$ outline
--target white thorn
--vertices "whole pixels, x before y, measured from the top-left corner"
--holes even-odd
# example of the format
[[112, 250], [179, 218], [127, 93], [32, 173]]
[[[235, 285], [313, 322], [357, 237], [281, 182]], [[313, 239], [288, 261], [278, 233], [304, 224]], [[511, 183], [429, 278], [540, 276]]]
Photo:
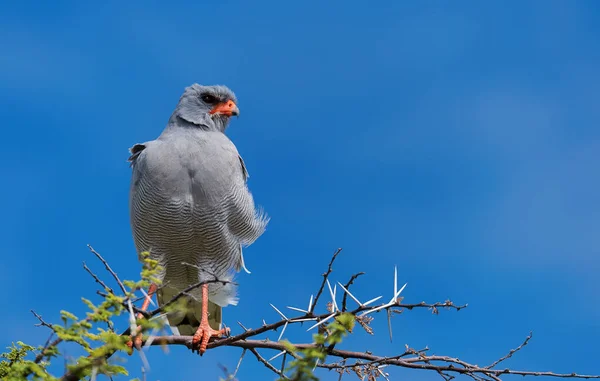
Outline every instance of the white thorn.
[[288, 309], [294, 310], [300, 312], [306, 313], [306, 314], [309, 312], [298, 308], [287, 306]]
[[358, 299], [345, 288], [342, 284], [338, 282], [338, 283], [340, 286], [346, 293], [348, 295], [360, 306], [362, 307], [363, 305]]
[[144, 345], [144, 348], [149, 348], [153, 342], [156, 336], [155, 336], [158, 330], [157, 328], [154, 328], [150, 334]]
[[96, 380], [97, 372], [98, 370], [96, 366], [94, 366], [92, 370], [91, 379], [91, 381], [95, 381]]
[[144, 352], [142, 351], [138, 351], [139, 354], [143, 365], [146, 370], [150, 370], [150, 366], [148, 362]]
[[319, 362], [318, 358], [315, 363], [315, 365], [313, 369], [313, 373], [314, 371], [319, 363]]
[[[281, 341], [283, 335], [287, 327], [288, 323], [288, 321], [286, 321], [281, 332], [279, 336], [278, 341]], [[269, 361], [271, 361], [270, 359]]]
[[130, 330], [132, 334], [132, 336], [136, 336], [137, 334], [137, 328], [135, 322], [136, 324], [135, 313], [134, 315], [132, 304], [130, 299], [127, 300], [128, 304], [129, 313]]
[[156, 320], [159, 319], [163, 319], [164, 321], [168, 321], [162, 318], [166, 318], [167, 313], [162, 313], [151, 317], [149, 320], [150, 321]]
[[359, 316], [361, 317], [366, 315], [380, 310], [386, 308], [390, 307], [392, 304], [389, 303], [364, 312], [360, 315]]
[[271, 307], [280, 315], [281, 315], [282, 318], [287, 321], [289, 320], [283, 313], [272, 304], [270, 302]]
[[246, 349], [244, 348], [241, 355], [235, 370], [233, 374], [234, 379], [239, 369], [243, 358], [246, 352]]
[[152, 306], [156, 306], [156, 305], [152, 300], [152, 299], [144, 290], [140, 288], [140, 290], [143, 294], [148, 301], [149, 299], [149, 301]]
[[309, 331], [314, 328], [324, 323], [336, 315], [336, 313], [332, 313], [331, 315], [324, 319], [312, 326], [308, 329], [306, 330]]
[[364, 303], [363, 306], [366, 306], [380, 299], [381, 297], [382, 299], [382, 296], [378, 296], [378, 297], [372, 299]]
[[387, 377], [388, 375], [382, 371], [381, 370], [380, 368], [377, 368], [377, 370], [383, 378], [387, 381], [389, 381], [389, 378]]
[[268, 360], [266, 361], [270, 362], [278, 357], [279, 357], [285, 353], [287, 352], [284, 350], [280, 352], [279, 353], [272, 357]]
[[308, 309], [306, 310], [310, 311], [312, 307], [313, 299], [313, 295], [311, 294], [309, 302]]
[[398, 298], [401, 293], [407, 285], [407, 283], [405, 283], [401, 289], [395, 294], [393, 300], [391, 300], [395, 303], [397, 298]]
[[[178, 329], [177, 328], [177, 327], [169, 325], [169, 328], [172, 334], [176, 336], [179, 336], [180, 334]], [[165, 348], [168, 348], [168, 346], [165, 346]]]
[[330, 285], [329, 280], [327, 280], [328, 290], [329, 288], [331, 299], [332, 297], [332, 302], [334, 310], [334, 311], [338, 311], [338, 309], [335, 298], [335, 294]]
[[[337, 285], [334, 284], [333, 294], [333, 298], [335, 302], [337, 295]], [[336, 310], [337, 308], [337, 303], [335, 303], [336, 305]]]
[[397, 293], [397, 268], [398, 267], [394, 266], [394, 290], [393, 295], [396, 295]]

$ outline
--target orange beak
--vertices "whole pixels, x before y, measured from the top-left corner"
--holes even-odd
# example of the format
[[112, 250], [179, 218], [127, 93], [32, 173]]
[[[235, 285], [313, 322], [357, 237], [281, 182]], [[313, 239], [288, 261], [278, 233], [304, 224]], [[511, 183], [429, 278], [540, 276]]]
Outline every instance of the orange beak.
[[239, 116], [239, 110], [236, 104], [231, 100], [228, 101], [223, 103], [221, 103], [217, 104], [210, 112], [211, 115], [216, 113], [225, 115], [230, 117], [231, 115]]

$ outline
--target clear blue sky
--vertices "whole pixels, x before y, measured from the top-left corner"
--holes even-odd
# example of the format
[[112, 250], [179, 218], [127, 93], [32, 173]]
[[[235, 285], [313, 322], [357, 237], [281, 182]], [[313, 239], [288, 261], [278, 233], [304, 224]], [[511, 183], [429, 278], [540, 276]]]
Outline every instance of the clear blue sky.
[[[62, 307], [83, 314], [80, 296], [92, 297], [96, 286], [80, 266], [84, 259], [100, 273], [101, 268], [84, 246], [89, 243], [102, 253], [124, 278], [134, 278], [139, 272], [128, 220], [128, 147], [159, 135], [185, 86], [195, 83], [227, 85], [237, 93], [241, 114], [228, 131], [248, 165], [252, 192], [272, 218], [267, 233], [245, 252], [251, 275], [240, 275], [240, 305], [225, 309], [225, 321], [237, 331], [237, 319], [249, 327], [278, 318], [268, 305], [304, 305], [315, 290], [331, 253], [339, 246], [345, 248], [332, 279], [345, 282], [352, 272], [366, 271], [355, 290], [364, 299], [391, 292], [393, 267], [398, 264], [406, 302], [453, 300], [470, 306], [463, 311], [432, 316], [426, 311], [412, 311], [395, 318], [395, 343], [389, 344], [383, 316], [375, 316], [376, 338], [358, 336], [351, 346], [391, 355], [403, 350], [405, 343], [484, 365], [505, 354], [533, 330], [534, 341], [507, 365], [518, 368], [599, 374], [600, 307], [598, 303], [600, 259], [600, 199], [598, 169], [600, 158], [600, 5], [593, 1], [537, 1], [437, 2], [370, 2], [241, 2], [108, 2], [95, 6], [82, 2], [4, 2], [0, 7], [0, 94], [2, 197], [0, 286], [3, 291], [0, 346], [16, 340], [43, 344], [48, 332], [34, 326], [31, 307], [53, 321]], [[206, 380], [218, 379], [218, 363], [235, 368], [237, 349], [210, 350], [201, 360], [182, 348], [173, 348], [167, 356], [155, 347], [148, 353], [153, 367], [148, 380], [193, 380], [206, 371]], [[238, 377], [241, 381], [274, 379], [265, 368], [247, 356]], [[396, 371], [393, 378], [435, 379], [438, 375]], [[134, 376], [140, 376], [138, 355], [129, 358]]]

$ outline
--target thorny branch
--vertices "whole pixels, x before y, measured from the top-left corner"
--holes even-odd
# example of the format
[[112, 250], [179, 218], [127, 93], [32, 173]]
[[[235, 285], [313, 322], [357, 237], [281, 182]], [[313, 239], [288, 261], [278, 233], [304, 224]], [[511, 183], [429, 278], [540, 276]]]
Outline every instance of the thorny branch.
[[[403, 358], [406, 354], [390, 357], [384, 357], [362, 352], [333, 349], [327, 354], [342, 359], [364, 360], [368, 361], [345, 365], [334, 363], [317, 364], [317, 368], [334, 369], [350, 369], [367, 365], [394, 365], [406, 368], [417, 369], [422, 369], [463, 374], [482, 374], [488, 376], [497, 376], [508, 374], [526, 376], [547, 376], [567, 378], [600, 379], [600, 375], [586, 375], [582, 374], [524, 371], [505, 369], [492, 369], [471, 364], [449, 356], [426, 356], [419, 352], [415, 357]], [[264, 340], [243, 340], [223, 345], [223, 340], [210, 342], [208, 348], [216, 348], [224, 345], [251, 350], [262, 349], [270, 349], [283, 352], [287, 348], [281, 343]], [[160, 342], [170, 345], [180, 345], [191, 346], [192, 336], [162, 336], [156, 338], [152, 345], [160, 345]], [[313, 344], [294, 344], [295, 348], [302, 349], [317, 347]], [[446, 364], [434, 365], [427, 362], [441, 362]]]
[[[309, 330], [318, 327], [346, 311], [354, 316], [355, 320], [370, 333], [371, 313], [383, 311], [391, 318], [391, 312], [424, 308], [438, 315], [441, 308], [459, 311], [468, 305], [457, 305], [450, 301], [431, 303], [402, 303], [403, 298], [399, 296], [406, 285], [398, 290], [395, 269], [394, 294], [389, 302], [373, 305], [381, 296], [363, 303], [350, 292], [349, 288], [362, 273], [354, 274], [345, 285], [338, 283], [344, 293], [341, 309], [337, 308], [336, 295], [336, 286], [332, 289], [328, 278], [333, 270], [333, 263], [342, 249], [338, 249], [333, 254], [318, 291], [313, 301], [312, 295], [307, 310], [294, 307], [287, 308], [303, 313], [291, 319], [275, 306], [271, 305], [282, 319], [268, 325], [264, 320], [262, 326], [251, 329], [238, 322], [244, 331], [236, 335], [211, 341], [208, 345], [209, 350], [224, 346], [241, 348], [243, 351], [236, 368], [236, 374], [245, 352], [249, 351], [268, 369], [283, 379], [289, 379], [285, 372], [286, 358], [298, 359], [299, 355], [293, 351], [280, 340], [287, 326], [313, 322]], [[506, 369], [494, 369], [502, 362], [510, 358], [527, 344], [532, 337], [530, 333], [522, 344], [488, 366], [482, 367], [451, 356], [428, 355], [429, 348], [415, 350], [407, 346], [403, 353], [392, 356], [379, 356], [367, 351], [363, 352], [335, 348], [334, 344], [324, 348], [328, 362], [318, 362], [316, 368], [338, 371], [340, 381], [345, 374], [355, 373], [361, 380], [374, 380], [379, 377], [389, 380], [383, 369], [388, 366], [434, 371], [447, 381], [459, 374], [468, 376], [477, 381], [499, 381], [502, 375], [543, 376], [563, 378], [600, 379], [600, 375], [590, 375], [571, 373], [540, 372]], [[143, 339], [144, 348], [156, 345], [183, 345], [192, 349], [192, 336], [150, 336]], [[164, 309], [203, 284], [224, 282], [217, 279], [209, 281], [197, 283], [180, 292], [169, 301], [152, 311], [144, 314], [148, 318], [161, 314]], [[313, 313], [327, 285], [332, 300], [328, 304], [328, 312], [321, 314]], [[104, 259], [90, 245], [90, 250], [97, 256], [127, 296], [128, 294], [122, 282]], [[259, 338], [262, 334], [275, 331], [282, 329], [278, 341], [272, 341], [267, 338]], [[317, 347], [316, 343], [306, 343], [292, 344], [296, 351]], [[107, 291], [112, 293], [112, 290], [85, 266], [86, 271]], [[258, 349], [275, 351], [275, 355], [269, 359], [258, 352]], [[348, 297], [352, 299], [358, 306], [352, 310], [347, 308]], [[67, 372], [61, 379], [66, 381], [76, 380], [73, 375]], [[276, 366], [271, 362], [282, 355], [282, 366]], [[53, 327], [32, 311], [43, 326]], [[129, 335], [131, 331], [128, 327], [121, 335]], [[49, 345], [59, 344], [60, 340], [56, 340]]]
[[287, 378], [284, 373], [279, 370], [274, 366], [267, 360], [259, 354], [255, 347], [249, 347], [251, 346], [247, 347], [243, 348], [246, 349], [253, 353], [259, 362], [263, 363], [267, 368], [275, 373], [281, 377], [287, 379]]

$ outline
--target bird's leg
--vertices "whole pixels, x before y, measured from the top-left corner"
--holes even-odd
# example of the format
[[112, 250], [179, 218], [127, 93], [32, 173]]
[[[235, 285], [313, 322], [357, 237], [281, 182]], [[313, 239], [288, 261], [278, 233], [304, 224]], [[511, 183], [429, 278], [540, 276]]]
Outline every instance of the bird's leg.
[[200, 355], [203, 355], [207, 348], [208, 343], [211, 337], [218, 337], [222, 335], [229, 335], [229, 328], [225, 328], [218, 330], [211, 328], [208, 321], [208, 284], [203, 284], [201, 289], [202, 293], [202, 297], [201, 318], [200, 325], [197, 330], [192, 339], [192, 350], [197, 350]]
[[[147, 296], [144, 301], [141, 308], [142, 311], [146, 311], [151, 303], [151, 299], [157, 290], [157, 284], [152, 283], [148, 289]], [[142, 336], [140, 332], [134, 339], [130, 339], [126, 344], [130, 349], [129, 354], [131, 355], [133, 352], [133, 348], [134, 344], [138, 351], [141, 347], [142, 340]], [[143, 317], [143, 313], [138, 313], [137, 317], [138, 319]], [[138, 331], [142, 328], [138, 325], [137, 329]]]

